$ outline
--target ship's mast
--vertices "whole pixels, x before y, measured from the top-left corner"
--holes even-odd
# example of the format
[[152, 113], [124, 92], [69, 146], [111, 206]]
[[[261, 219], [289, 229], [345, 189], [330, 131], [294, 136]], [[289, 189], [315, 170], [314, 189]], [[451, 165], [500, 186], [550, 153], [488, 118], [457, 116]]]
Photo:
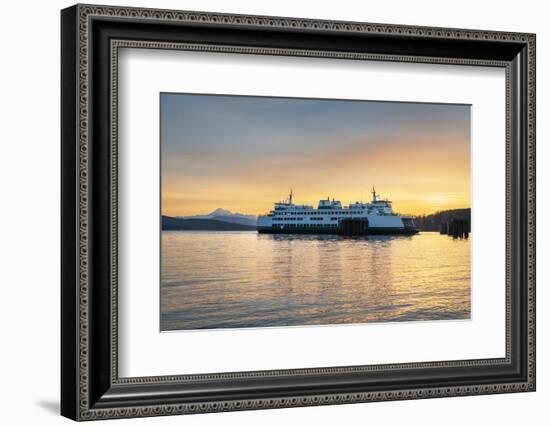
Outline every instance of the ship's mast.
[[292, 189], [290, 189], [289, 198], [289, 204], [292, 204], [293, 193]]
[[373, 202], [377, 201], [376, 192], [374, 187], [373, 185], [372, 192], [373, 198]]

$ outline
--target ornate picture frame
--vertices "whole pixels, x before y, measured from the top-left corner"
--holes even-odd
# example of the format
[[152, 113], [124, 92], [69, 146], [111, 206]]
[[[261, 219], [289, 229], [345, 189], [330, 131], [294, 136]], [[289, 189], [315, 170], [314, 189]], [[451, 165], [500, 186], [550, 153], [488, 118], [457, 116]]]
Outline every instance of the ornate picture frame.
[[[62, 181], [61, 386], [61, 414], [75, 420], [86, 420], [289, 407], [531, 391], [535, 390], [535, 34], [378, 24], [87, 5], [77, 5], [61, 11], [62, 87]], [[117, 271], [118, 247], [117, 122], [118, 50], [125, 47], [153, 49], [205, 51], [246, 54], [501, 67], [506, 73], [506, 356], [502, 358], [377, 365], [332, 366], [320, 368], [121, 378], [118, 373]]]

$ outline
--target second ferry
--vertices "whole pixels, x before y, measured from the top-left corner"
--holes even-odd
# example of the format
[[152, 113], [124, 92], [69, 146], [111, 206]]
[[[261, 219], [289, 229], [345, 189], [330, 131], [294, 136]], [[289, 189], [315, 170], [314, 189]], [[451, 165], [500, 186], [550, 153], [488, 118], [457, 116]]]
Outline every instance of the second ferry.
[[419, 232], [412, 217], [396, 215], [393, 211], [391, 201], [379, 197], [373, 187], [371, 203], [356, 202], [345, 207], [337, 200], [328, 198], [319, 201], [317, 209], [310, 205], [302, 205], [293, 203], [293, 195], [291, 190], [287, 200], [275, 203], [274, 209], [267, 214], [258, 216], [257, 229], [258, 233], [313, 234], [373, 235], [411, 235]]

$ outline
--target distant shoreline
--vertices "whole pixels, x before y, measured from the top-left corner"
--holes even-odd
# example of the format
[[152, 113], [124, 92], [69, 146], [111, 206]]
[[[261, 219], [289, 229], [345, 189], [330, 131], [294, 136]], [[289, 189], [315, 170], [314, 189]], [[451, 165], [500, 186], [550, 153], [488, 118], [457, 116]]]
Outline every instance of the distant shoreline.
[[162, 230], [189, 231], [257, 231], [256, 226], [252, 226], [213, 219], [195, 219], [191, 218], [189, 219], [169, 217], [167, 216], [162, 216]]
[[[185, 231], [257, 231], [257, 226], [251, 224], [251, 219], [240, 217], [235, 218], [226, 214], [221, 216], [217, 216], [210, 218], [203, 218], [162, 216], [162, 230]], [[442, 222], [449, 222], [454, 219], [465, 219], [470, 220], [471, 216], [471, 208], [447, 210], [428, 215], [414, 216], [414, 220], [417, 227], [423, 232], [439, 232]]]

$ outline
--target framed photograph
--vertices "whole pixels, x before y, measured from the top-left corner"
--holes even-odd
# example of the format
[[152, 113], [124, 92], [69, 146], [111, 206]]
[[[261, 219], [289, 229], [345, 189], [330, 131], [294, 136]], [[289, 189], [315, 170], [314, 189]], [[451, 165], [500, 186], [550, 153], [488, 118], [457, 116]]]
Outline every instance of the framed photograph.
[[61, 413], [69, 419], [85, 420], [535, 391], [535, 34], [84, 5], [77, 5], [61, 11], [62, 85], [62, 342]]

